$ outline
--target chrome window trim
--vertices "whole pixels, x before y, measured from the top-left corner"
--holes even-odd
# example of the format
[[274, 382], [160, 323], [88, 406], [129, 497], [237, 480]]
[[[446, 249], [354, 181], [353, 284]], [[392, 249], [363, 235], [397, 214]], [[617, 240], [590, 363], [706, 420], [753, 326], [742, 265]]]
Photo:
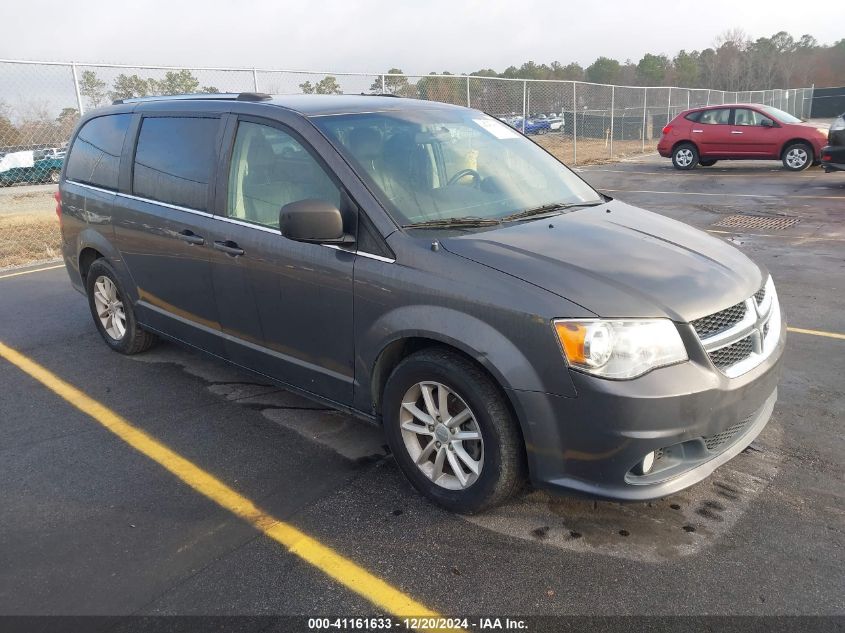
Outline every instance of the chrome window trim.
[[76, 186], [95, 191], [109, 194], [116, 195], [117, 191], [79, 182], [71, 179], [66, 179], [65, 182]]
[[119, 197], [162, 206], [172, 209], [186, 212], [210, 218], [216, 217], [211, 213], [209, 212], [173, 204], [153, 199], [146, 198], [129, 194], [119, 192], [115, 195]]
[[[125, 198], [142, 202], [160, 205], [164, 207], [197, 215], [269, 233], [281, 235], [278, 229], [248, 222], [195, 209], [172, 204], [160, 201], [106, 189], [68, 179], [66, 182], [80, 187]], [[363, 257], [387, 263], [395, 263], [395, 259], [385, 257], [361, 251], [344, 251]], [[324, 247], [342, 250], [338, 245], [330, 244], [320, 244]]]

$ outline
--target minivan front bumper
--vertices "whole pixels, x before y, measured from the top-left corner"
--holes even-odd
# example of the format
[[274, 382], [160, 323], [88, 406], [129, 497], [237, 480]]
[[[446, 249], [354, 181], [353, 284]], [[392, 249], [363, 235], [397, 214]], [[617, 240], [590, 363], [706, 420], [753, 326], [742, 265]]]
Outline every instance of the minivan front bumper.
[[[563, 397], [535, 392], [513, 391], [509, 393], [522, 422], [532, 480], [538, 486], [627, 501], [641, 501], [664, 497], [699, 482], [750, 444], [764, 428], [770, 417], [777, 397], [777, 387], [785, 341], [785, 320], [781, 320], [780, 336], [776, 348], [759, 366], [736, 378], [728, 378], [711, 365], [705, 354], [691, 354], [688, 362], [655, 370], [637, 379], [620, 381], [601, 379], [573, 371], [571, 375], [577, 391], [577, 397]], [[636, 466], [653, 450], [657, 457], [653, 469], [645, 475], [636, 474]]]

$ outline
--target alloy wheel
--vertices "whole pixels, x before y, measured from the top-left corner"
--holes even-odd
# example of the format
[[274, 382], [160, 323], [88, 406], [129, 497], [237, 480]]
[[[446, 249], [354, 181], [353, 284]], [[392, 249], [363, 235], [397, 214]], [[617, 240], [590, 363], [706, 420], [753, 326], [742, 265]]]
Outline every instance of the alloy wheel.
[[119, 341], [123, 338], [126, 332], [126, 316], [122, 300], [118, 292], [116, 284], [108, 277], [103, 275], [97, 278], [94, 285], [94, 302], [98, 318], [105, 332], [114, 340]]
[[402, 400], [399, 420], [403, 441], [408, 454], [423, 474], [434, 483], [446, 489], [455, 490], [466, 489], [478, 480], [483, 467], [484, 451], [482, 435], [474, 413], [461, 397], [446, 385], [436, 382], [420, 382], [413, 385], [405, 394]]
[[676, 162], [679, 166], [686, 167], [692, 163], [693, 159], [693, 154], [691, 150], [685, 148], [677, 151], [675, 155]]
[[807, 151], [801, 147], [794, 147], [788, 151], [785, 158], [788, 166], [794, 169], [799, 169], [805, 165], [809, 158]]

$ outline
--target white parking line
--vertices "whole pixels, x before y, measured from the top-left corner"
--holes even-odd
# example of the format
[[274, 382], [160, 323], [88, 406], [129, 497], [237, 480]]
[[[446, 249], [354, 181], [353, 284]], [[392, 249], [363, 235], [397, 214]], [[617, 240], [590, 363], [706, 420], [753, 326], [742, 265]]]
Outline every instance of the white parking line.
[[710, 229], [703, 229], [707, 232], [719, 234], [739, 236], [760, 237], [787, 239], [801, 241], [845, 241], [845, 238], [837, 237], [810, 237], [791, 235], [763, 234], [739, 231], [733, 231]]
[[59, 264], [46, 267], [15, 272], [4, 274], [0, 274], [0, 279], [2, 279], [24, 275], [45, 271], [62, 268], [66, 265], [64, 264]]
[[621, 190], [601, 188], [602, 191], [617, 193], [635, 193], [665, 195], [696, 196], [727, 197], [758, 198], [789, 199], [818, 199], [845, 200], [845, 196], [820, 196], [808, 195], [810, 196], [794, 195], [752, 194], [726, 193], [706, 192], [690, 192], [668, 191], [646, 190]]

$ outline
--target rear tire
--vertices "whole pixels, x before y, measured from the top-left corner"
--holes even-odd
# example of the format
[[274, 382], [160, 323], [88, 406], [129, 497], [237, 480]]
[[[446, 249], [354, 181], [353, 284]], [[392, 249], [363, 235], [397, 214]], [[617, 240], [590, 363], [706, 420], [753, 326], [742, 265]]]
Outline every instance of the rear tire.
[[782, 156], [782, 161], [785, 168], [791, 171], [803, 171], [812, 165], [814, 157], [813, 149], [808, 143], [802, 142], [794, 142], [785, 147]]
[[480, 512], [503, 502], [518, 492], [524, 483], [527, 471], [523, 441], [516, 422], [501, 392], [484, 371], [464, 357], [448, 349], [434, 348], [415, 353], [400, 362], [386, 383], [382, 405], [383, 421], [388, 442], [397, 464], [415, 488], [434, 502], [450, 511], [468, 514]]
[[140, 328], [135, 317], [133, 308], [112, 266], [103, 257], [94, 261], [90, 266], [86, 280], [86, 288], [90, 308], [96, 327], [106, 343], [115, 351], [129, 356], [148, 350], [157, 340], [157, 336]]
[[699, 160], [699, 165], [703, 166], [704, 167], [709, 167], [715, 165], [717, 162], [717, 160]]
[[679, 170], [691, 170], [699, 163], [699, 154], [697, 148], [691, 143], [682, 143], [673, 150], [672, 157], [672, 161], [675, 168]]

